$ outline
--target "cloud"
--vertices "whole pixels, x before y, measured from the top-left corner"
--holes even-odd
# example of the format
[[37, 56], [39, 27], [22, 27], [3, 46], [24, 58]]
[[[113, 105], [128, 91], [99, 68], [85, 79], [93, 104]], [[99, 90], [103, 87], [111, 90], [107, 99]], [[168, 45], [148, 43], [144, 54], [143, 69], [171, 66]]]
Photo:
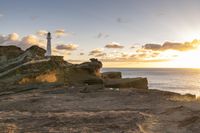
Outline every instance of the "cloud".
[[161, 47], [163, 47], [159, 44], [146, 44], [142, 47], [145, 49], [156, 50], [160, 50]]
[[4, 45], [2, 44], [4, 43], [6, 39], [5, 36], [1, 35], [0, 36], [0, 45]]
[[4, 15], [0, 13], [0, 18], [4, 16]]
[[71, 55], [71, 52], [69, 51], [63, 50], [59, 50], [55, 48], [52, 48], [52, 54], [58, 56], [63, 56], [65, 60], [66, 59]]
[[98, 48], [93, 50], [92, 49], [89, 53], [89, 56], [99, 57], [103, 57], [107, 55], [103, 50], [103, 49]]
[[197, 49], [199, 46], [200, 48], [200, 40], [196, 40], [196, 39], [190, 42], [176, 43], [178, 42], [166, 42], [161, 45], [159, 44], [146, 44], [140, 48], [136, 50], [136, 53], [131, 56], [137, 59], [137, 60], [146, 62], [146, 61], [150, 62], [154, 62], [165, 61], [173, 60], [180, 56], [185, 52]]
[[44, 30], [40, 30], [36, 32], [37, 35], [43, 37], [47, 35], [48, 31]]
[[125, 47], [120, 44], [115, 42], [112, 42], [108, 44], [104, 47], [107, 48], [121, 49]]
[[103, 57], [107, 55], [106, 53], [100, 53], [93, 56], [97, 57]]
[[16, 33], [12, 33], [8, 35], [8, 40], [15, 41], [19, 40], [19, 35]]
[[151, 56], [147, 54], [131, 54], [133, 55], [129, 54], [119, 53], [118, 55], [114, 55], [114, 57], [112, 53], [110, 53], [104, 56], [102, 56], [100, 60], [104, 62], [163, 62], [171, 60], [171, 59], [158, 57], [157, 55], [154, 57]]
[[89, 52], [89, 55], [93, 55], [100, 54], [104, 51], [103, 50], [99, 48], [92, 50]]
[[[33, 45], [36, 45], [40, 47], [45, 49], [46, 47], [46, 39], [42, 39], [34, 35], [29, 35], [22, 37], [21, 37], [16, 33], [10, 33], [12, 34], [4, 35], [0, 35], [0, 45], [3, 46], [15, 45], [23, 49], [24, 50], [28, 48]], [[78, 45], [72, 44], [68, 44], [64, 45], [58, 46], [58, 50], [56, 47], [52, 46], [52, 53], [55, 55], [64, 56], [65, 58], [69, 56], [71, 54], [70, 51], [72, 51], [76, 49], [77, 49]]]
[[71, 51], [76, 50], [78, 47], [78, 45], [74, 44], [63, 44], [56, 46], [56, 49], [60, 50], [64, 50]]
[[[66, 30], [62, 29], [58, 29], [56, 30], [51, 34], [55, 35], [56, 38], [58, 38], [66, 36], [72, 35], [72, 33], [68, 33], [64, 31]], [[48, 31], [44, 30], [40, 30], [36, 32], [36, 36], [37, 35], [41, 37], [43, 37], [47, 35]]]
[[4, 45], [2, 46], [7, 45], [14, 45], [18, 43], [19, 41], [19, 35], [16, 33], [13, 33], [9, 34], [7, 36], [3, 35], [0, 35], [0, 45]]
[[166, 42], [163, 44], [162, 45], [158, 44], [145, 44], [143, 47], [144, 49], [156, 51], [163, 51], [170, 50], [183, 51], [187, 51], [195, 49], [200, 46], [200, 40], [196, 40], [196, 39], [191, 42], [178, 43], [174, 42]]
[[22, 49], [26, 49], [32, 45], [37, 45], [43, 48], [44, 48], [46, 43], [45, 42], [45, 41], [40, 39], [33, 35], [28, 35], [24, 37], [21, 40], [20, 37], [17, 33], [12, 33], [10, 34], [6, 35], [8, 36], [2, 35], [0, 35], [0, 45], [5, 46], [11, 45], [15, 45], [22, 48]]
[[103, 62], [137, 62], [141, 63], [142, 61], [142, 63], [153, 62], [163, 62], [170, 61], [170, 59], [151, 59], [147, 60], [143, 59], [131, 58], [126, 59], [128, 58], [106, 58], [108, 59], [104, 58], [103, 59], [99, 59]]
[[18, 45], [20, 43], [19, 36], [17, 33], [12, 33], [6, 36], [2, 35], [0, 35], [0, 45], [4, 46], [13, 45]]
[[54, 31], [54, 35], [55, 34], [57, 38], [69, 35], [71, 34], [67, 33], [66, 33], [64, 29], [58, 29]]
[[40, 39], [34, 35], [28, 35], [24, 37], [23, 37], [19, 43], [19, 46], [23, 49], [25, 49], [33, 45], [38, 45], [40, 47], [45, 48], [46, 44], [46, 41], [41, 39]]
[[38, 40], [36, 36], [32, 35], [29, 35], [24, 37], [23, 36], [22, 41], [25, 45], [26, 44], [34, 45], [38, 43]]
[[116, 51], [106, 52], [106, 54], [103, 50], [99, 49], [95, 49], [91, 51], [90, 51], [89, 55], [91, 55], [99, 59], [104, 62], [162, 62], [171, 60], [173, 59], [165, 56], [161, 56], [159, 51], [152, 51], [148, 52], [147, 51], [133, 52], [135, 53], [128, 52]]

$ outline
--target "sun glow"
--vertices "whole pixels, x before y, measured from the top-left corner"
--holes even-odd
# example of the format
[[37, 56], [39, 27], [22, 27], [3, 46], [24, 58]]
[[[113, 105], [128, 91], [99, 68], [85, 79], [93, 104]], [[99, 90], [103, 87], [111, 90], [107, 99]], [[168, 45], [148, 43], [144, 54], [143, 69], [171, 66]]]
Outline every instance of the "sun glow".
[[179, 53], [179, 54], [176, 59], [172, 60], [173, 61], [168, 62], [168, 66], [172, 67], [187, 68], [200, 68], [200, 47], [197, 48], [197, 49], [185, 52], [183, 52]]

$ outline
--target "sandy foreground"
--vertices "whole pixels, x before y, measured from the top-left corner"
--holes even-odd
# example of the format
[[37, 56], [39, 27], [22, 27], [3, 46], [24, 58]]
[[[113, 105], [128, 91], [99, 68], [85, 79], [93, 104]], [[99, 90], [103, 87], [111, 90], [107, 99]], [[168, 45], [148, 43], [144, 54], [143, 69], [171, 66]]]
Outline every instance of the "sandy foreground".
[[44, 133], [48, 132], [53, 133], [196, 133], [200, 132], [200, 101], [195, 99], [190, 96], [183, 96], [173, 93], [155, 90], [120, 89], [115, 90], [107, 89], [98, 92], [80, 93], [67, 89], [67, 87], [56, 87], [58, 88], [38, 89], [11, 94], [0, 95], [0, 133]]

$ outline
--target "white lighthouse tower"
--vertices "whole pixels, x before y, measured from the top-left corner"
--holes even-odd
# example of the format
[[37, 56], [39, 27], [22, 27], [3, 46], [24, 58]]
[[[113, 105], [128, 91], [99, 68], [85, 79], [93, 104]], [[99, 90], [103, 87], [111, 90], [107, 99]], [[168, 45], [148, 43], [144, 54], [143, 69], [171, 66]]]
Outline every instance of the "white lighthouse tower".
[[48, 32], [47, 37], [47, 49], [46, 56], [49, 57], [51, 56], [51, 34], [52, 33]]

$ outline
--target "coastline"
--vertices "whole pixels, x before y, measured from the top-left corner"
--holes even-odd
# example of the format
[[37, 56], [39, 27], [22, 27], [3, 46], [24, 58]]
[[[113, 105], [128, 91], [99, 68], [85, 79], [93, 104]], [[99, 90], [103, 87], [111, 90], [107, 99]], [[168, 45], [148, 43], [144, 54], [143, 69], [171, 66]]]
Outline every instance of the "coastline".
[[199, 100], [195, 99], [193, 95], [181, 95], [177, 93], [167, 92], [168, 91], [135, 89], [132, 88], [116, 89], [105, 88], [104, 90], [86, 93], [82, 93], [78, 92], [79, 88], [57, 87], [50, 88], [36, 89], [13, 94], [0, 96], [1, 103], [0, 101], [0, 126], [2, 131], [25, 132], [68, 132], [76, 133], [77, 132], [117, 132], [160, 133], [175, 132], [178, 133], [187, 133], [197, 131], [200, 129], [199, 123], [200, 119], [200, 112], [199, 114], [200, 107]]
[[125, 78], [145, 77], [148, 79], [148, 85], [150, 89], [156, 89], [165, 91], [169, 91], [178, 93], [185, 94], [189, 93], [195, 95], [200, 96], [199, 85], [199, 81], [200, 69], [196, 69], [190, 68], [192, 69], [186, 68], [187, 69], [177, 68], [132, 68], [103, 68], [102, 70], [103, 72], [112, 71], [119, 71], [122, 73], [122, 77]]
[[[80, 64], [72, 64], [64, 60], [62, 56], [50, 56], [48, 61], [44, 61], [45, 57], [45, 50], [37, 46], [33, 46], [24, 51], [19, 51], [20, 56], [7, 60], [7, 64], [3, 61], [1, 66], [0, 85], [0, 132], [12, 132], [16, 133], [25, 132], [34, 133], [55, 132], [66, 132], [75, 133], [79, 132], [92, 133], [110, 133], [115, 132], [124, 133], [170, 133], [176, 131], [176, 133], [183, 133], [198, 132], [200, 129], [200, 108], [199, 99], [196, 99], [196, 96], [191, 94], [183, 95], [172, 92], [156, 90], [152, 90], [153, 87], [149, 86], [149, 78], [146, 72], [141, 75], [133, 74], [138, 77], [123, 77], [122, 72], [118, 71], [100, 72], [103, 66], [102, 62], [92, 57], [88, 62], [84, 62]], [[20, 48], [7, 46], [9, 47], [1, 47], [14, 51]], [[158, 82], [167, 80], [157, 75]], [[162, 74], [168, 79], [170, 75]], [[180, 80], [182, 84], [190, 82], [184, 82]]]

